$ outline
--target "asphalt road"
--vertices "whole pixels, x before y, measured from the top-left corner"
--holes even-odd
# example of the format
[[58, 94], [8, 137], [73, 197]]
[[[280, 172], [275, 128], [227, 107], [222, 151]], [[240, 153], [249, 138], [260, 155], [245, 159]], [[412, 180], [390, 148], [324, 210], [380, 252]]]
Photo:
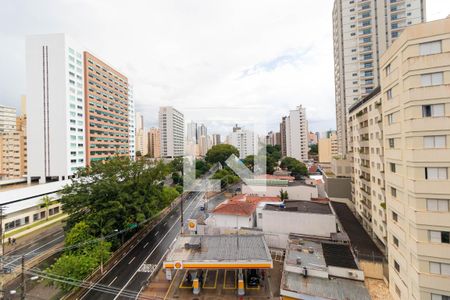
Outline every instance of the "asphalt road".
[[[136, 299], [141, 289], [145, 284], [151, 273], [138, 271], [144, 263], [147, 264], [157, 265], [161, 260], [167, 250], [180, 232], [180, 208], [179, 206], [174, 209], [163, 219], [143, 238], [127, 253], [120, 259], [115, 262], [115, 266], [111, 269], [86, 293], [79, 299], [105, 300], [126, 299]], [[203, 193], [192, 193], [184, 199], [184, 222], [194, 213], [199, 210], [199, 206], [203, 197]], [[101, 286], [103, 291], [95, 290]]]
[[9, 252], [4, 256], [4, 267], [7, 267], [13, 269], [21, 264], [21, 256], [25, 255], [25, 259], [29, 260], [49, 250], [59, 243], [64, 240], [64, 233], [62, 229], [61, 229], [34, 242], [30, 244]]

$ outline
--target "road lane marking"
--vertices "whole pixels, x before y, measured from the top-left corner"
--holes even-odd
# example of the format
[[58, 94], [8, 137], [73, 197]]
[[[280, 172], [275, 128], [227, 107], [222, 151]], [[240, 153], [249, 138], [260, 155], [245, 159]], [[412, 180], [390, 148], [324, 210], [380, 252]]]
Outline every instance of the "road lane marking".
[[[109, 274], [116, 266], [110, 268], [101, 278], [94, 283], [93, 283], [88, 287], [87, 292], [83, 294], [80, 298], [80, 300], [85, 298], [92, 290], [93, 287], [95, 286]], [[163, 220], [167, 219], [167, 215], [166, 217], [160, 220], [156, 223], [154, 228], [160, 224]], [[119, 264], [122, 261], [125, 256], [124, 254], [119, 260]], [[130, 279], [125, 286], [132, 280]], [[151, 231], [146, 235], [147, 237], [151, 232]], [[134, 277], [137, 272], [137, 270], [133, 276]], [[119, 296], [122, 290], [123, 292], [123, 289], [119, 292]], [[132, 250], [134, 249], [130, 249], [130, 251]], [[175, 225], [177, 222], [176, 220]], [[148, 258], [150, 256], [149, 254]], [[129, 252], [125, 253], [126, 254]], [[163, 238], [164, 240], [164, 237]], [[145, 261], [144, 262], [145, 264]]]
[[177, 269], [174, 275], [170, 285], [169, 286], [167, 291], [164, 297], [164, 300], [168, 298], [167, 297], [170, 291], [175, 280], [176, 275], [178, 274], [178, 270]]
[[145, 249], [149, 243], [148, 241], [143, 247]]
[[130, 263], [136, 258], [134, 257], [133, 257], [128, 264], [132, 264]]
[[158, 230], [155, 234], [155, 236], [159, 234], [159, 232]]
[[[154, 252], [158, 247], [164, 240], [166, 237], [172, 230], [175, 225], [179, 222], [177, 221], [181, 219], [180, 216], [175, 223], [174, 221], [174, 223], [166, 233], [160, 240], [159, 242], [153, 249], [150, 253], [144, 260], [143, 262], [130, 278], [122, 288], [113, 300], [115, 300], [120, 296], [123, 291], [132, 280], [138, 272], [140, 268], [148, 259]], [[188, 205], [189, 206], [185, 209], [190, 209], [188, 208], [192, 205], [193, 201]]]
[[110, 285], [117, 279], [117, 275], [109, 284], [108, 286], [112, 286]]

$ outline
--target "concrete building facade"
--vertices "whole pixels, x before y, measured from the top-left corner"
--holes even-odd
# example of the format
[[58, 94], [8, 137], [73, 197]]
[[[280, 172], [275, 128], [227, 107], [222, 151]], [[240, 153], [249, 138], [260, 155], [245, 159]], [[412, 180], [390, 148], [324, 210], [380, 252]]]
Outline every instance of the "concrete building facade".
[[26, 115], [22, 115], [16, 118], [16, 124], [13, 130], [7, 130], [0, 133], [0, 179], [6, 179], [21, 178], [27, 174], [27, 152], [26, 129]]
[[148, 155], [152, 158], [160, 158], [161, 156], [161, 134], [159, 129], [157, 128], [150, 128], [148, 132]]
[[306, 109], [300, 105], [295, 110], [291, 110], [289, 115], [286, 119], [286, 156], [295, 158], [300, 161], [304, 161], [308, 159], [309, 144], [308, 143], [308, 126], [306, 116]]
[[129, 129], [130, 125], [129, 118], [129, 105], [128, 82], [128, 78], [98, 58], [88, 52], [84, 52], [84, 69], [85, 73], [84, 80], [85, 95], [86, 153], [86, 162], [88, 166], [91, 162], [104, 160], [113, 155], [124, 156], [130, 156], [130, 149], [129, 144], [130, 140]]
[[324, 163], [330, 163], [333, 157], [337, 156], [339, 154], [338, 151], [338, 144], [337, 137], [335, 132], [334, 132], [330, 134], [330, 137], [326, 138], [322, 138], [318, 140], [318, 142], [319, 162]]
[[425, 20], [425, 0], [377, 0], [357, 0], [353, 1], [343, 0], [335, 0], [332, 14], [333, 22], [333, 38], [334, 52], [336, 117], [339, 146], [339, 154], [347, 154], [347, 130], [348, 110], [351, 105], [368, 94], [379, 85], [379, 61], [381, 56], [392, 43], [400, 34], [404, 28], [410, 25], [420, 23]]
[[353, 163], [351, 178], [352, 186], [352, 198], [357, 215], [361, 223], [364, 227], [379, 243], [386, 247], [387, 239], [386, 208], [385, 190], [383, 132], [382, 100], [380, 88], [376, 88], [372, 93], [350, 107], [349, 114], [349, 150], [348, 154]]
[[73, 175], [77, 168], [86, 166], [84, 79], [84, 70], [83, 49], [63, 34], [51, 34], [29, 36], [26, 41], [26, 73], [28, 108], [27, 132], [28, 154], [28, 177], [38, 177], [42, 183], [48, 178], [66, 179]]
[[233, 128], [233, 132], [228, 135], [227, 139], [228, 143], [236, 147], [239, 151], [239, 158], [242, 159], [250, 155], [254, 155], [256, 150], [257, 143], [255, 135], [253, 131], [247, 130], [240, 128]]
[[173, 107], [167, 106], [165, 107], [160, 107], [159, 114], [159, 128], [161, 132], [161, 157], [166, 158], [179, 157], [184, 155], [184, 115]]
[[408, 27], [386, 52], [381, 60], [381, 88], [385, 157], [387, 218], [390, 288], [392, 296], [396, 299], [429, 299], [436, 300], [450, 298], [450, 210], [450, 183], [449, 179], [450, 157], [449, 139], [450, 135], [450, 18]]
[[0, 105], [0, 132], [6, 131], [13, 130], [15, 129], [16, 121], [16, 109], [12, 107], [8, 107], [6, 106]]

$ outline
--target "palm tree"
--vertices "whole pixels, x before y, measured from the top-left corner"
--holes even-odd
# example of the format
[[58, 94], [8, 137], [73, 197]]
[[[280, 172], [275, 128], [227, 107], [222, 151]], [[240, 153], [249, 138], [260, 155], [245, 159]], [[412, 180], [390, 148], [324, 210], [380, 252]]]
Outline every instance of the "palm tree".
[[41, 199], [42, 203], [42, 204], [46, 209], [46, 220], [48, 220], [49, 210], [50, 204], [51, 206], [53, 199], [49, 196], [47, 195], [45, 196]]

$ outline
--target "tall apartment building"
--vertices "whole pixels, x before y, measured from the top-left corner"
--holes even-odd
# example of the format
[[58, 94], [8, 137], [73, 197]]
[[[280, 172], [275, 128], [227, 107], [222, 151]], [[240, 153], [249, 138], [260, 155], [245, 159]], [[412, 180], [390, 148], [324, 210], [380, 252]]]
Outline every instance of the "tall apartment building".
[[218, 145], [221, 144], [221, 135], [219, 134], [212, 134], [212, 146]]
[[239, 150], [239, 158], [242, 159], [250, 155], [255, 155], [257, 143], [254, 132], [249, 130], [246, 130], [236, 125], [233, 129], [233, 132], [227, 136], [227, 142], [235, 147]]
[[16, 118], [16, 123], [13, 129], [2, 131], [0, 131], [0, 178], [5, 179], [20, 178], [26, 175], [27, 171], [27, 153], [26, 130], [26, 115], [24, 114]]
[[379, 67], [379, 61], [381, 56], [392, 43], [400, 34], [404, 28], [410, 25], [420, 23], [425, 20], [425, 0], [335, 0], [333, 10], [333, 30], [335, 81], [336, 120], [340, 154], [347, 154], [347, 130], [348, 110], [351, 105], [368, 94], [380, 84]]
[[135, 106], [134, 93], [133, 86], [129, 81], [128, 88], [128, 112], [129, 112], [128, 116], [129, 120], [129, 140], [130, 158], [135, 161], [136, 155], [136, 137], [135, 110]]
[[309, 149], [308, 140], [308, 128], [306, 116], [306, 109], [300, 105], [295, 110], [291, 110], [289, 116], [283, 117], [280, 129], [281, 141], [282, 155], [295, 158], [300, 161], [308, 160], [308, 153]]
[[384, 132], [386, 197], [387, 208], [390, 290], [395, 299], [430, 299], [435, 300], [450, 299], [450, 182], [449, 178], [450, 154], [450, 18], [408, 27], [383, 56], [380, 63], [383, 125]]
[[280, 124], [280, 139], [281, 153], [282, 157], [286, 157], [287, 155], [286, 135], [286, 125], [288, 118], [289, 117], [285, 116], [281, 118], [283, 119], [282, 120]]
[[370, 234], [374, 240], [378, 241], [378, 245], [383, 245], [385, 251], [387, 242], [386, 207], [385, 190], [383, 132], [382, 101], [382, 97], [379, 86], [372, 93], [350, 107], [349, 114], [349, 148], [348, 157], [352, 164], [351, 185], [352, 183], [352, 199], [357, 216], [361, 223]]
[[36, 35], [27, 37], [26, 44], [26, 74], [28, 105], [27, 141], [28, 145], [28, 177], [39, 177], [41, 182], [45, 182], [46, 178], [55, 177], [60, 179], [66, 179], [73, 175], [77, 168], [84, 167], [86, 163], [85, 120], [84, 73], [83, 50], [73, 41], [63, 34], [53, 34], [49, 35]]
[[42, 183], [49, 179], [66, 179], [72, 176], [78, 168], [86, 166], [91, 161], [104, 159], [112, 155], [129, 155], [128, 83], [127, 78], [85, 50], [64, 34], [30, 35], [26, 42], [26, 73], [28, 108], [27, 132], [28, 154], [28, 178], [39, 178]]
[[332, 158], [338, 155], [338, 148], [337, 137], [335, 132], [331, 132], [328, 138], [322, 138], [318, 140], [318, 148], [319, 162], [324, 163], [330, 163], [332, 160]]
[[147, 155], [149, 146], [148, 143], [148, 136], [145, 130], [144, 123], [144, 119], [142, 114], [138, 112], [137, 112], [135, 116], [136, 129], [135, 127], [136, 134], [135, 141], [136, 139], [136, 144], [135, 149], [137, 153], [141, 156]]
[[150, 128], [147, 134], [148, 134], [148, 155], [152, 158], [160, 158], [161, 156], [161, 134], [159, 129], [157, 128]]
[[104, 160], [113, 155], [124, 156], [130, 156], [129, 141], [129, 117], [128, 78], [98, 58], [88, 52], [84, 52], [84, 78], [85, 100], [86, 160], [87, 164], [95, 161]]
[[6, 131], [13, 130], [15, 129], [16, 121], [16, 109], [12, 107], [8, 107], [6, 106], [0, 105], [0, 132]]
[[180, 157], [184, 155], [184, 115], [173, 107], [167, 106], [165, 107], [160, 107], [159, 112], [159, 128], [161, 132], [161, 157], [166, 158]]

